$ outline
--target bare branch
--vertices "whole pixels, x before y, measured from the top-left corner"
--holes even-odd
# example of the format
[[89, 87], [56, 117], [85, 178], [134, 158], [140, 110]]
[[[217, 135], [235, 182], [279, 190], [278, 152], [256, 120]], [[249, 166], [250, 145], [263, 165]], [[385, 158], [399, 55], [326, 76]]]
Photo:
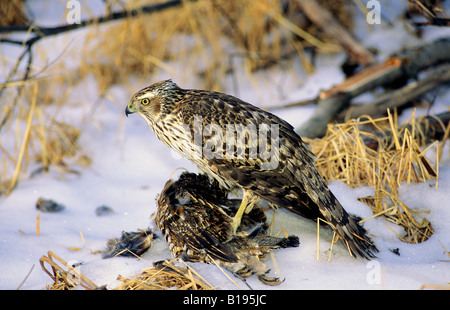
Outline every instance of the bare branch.
[[349, 56], [362, 66], [364, 66], [376, 63], [374, 55], [358, 42], [353, 37], [330, 13], [319, 5], [316, 1], [306, 0], [297, 0], [297, 1], [309, 19], [331, 37], [336, 39]]
[[346, 113], [345, 118], [357, 118], [363, 115], [369, 115], [373, 117], [380, 117], [386, 115], [387, 109], [394, 109], [402, 106], [414, 99], [434, 89], [443, 84], [450, 83], [450, 64], [443, 64], [438, 67], [426, 77], [418, 81], [414, 81], [399, 89], [385, 94], [381, 96], [373, 102], [349, 108], [349, 113]]
[[429, 67], [450, 61], [450, 38], [443, 38], [422, 46], [411, 48], [395, 55], [390, 58], [382, 64], [376, 65], [363, 70], [347, 79], [342, 83], [334, 87], [327, 91], [321, 93], [317, 99], [317, 108], [313, 116], [297, 130], [297, 134], [310, 138], [322, 137], [326, 133], [327, 124], [331, 121], [348, 106], [353, 98], [376, 87], [381, 86], [388, 85], [398, 79], [403, 78], [415, 78], [419, 72]]
[[[59, 34], [95, 24], [99, 24], [130, 17], [132, 17], [144, 14], [149, 14], [160, 11], [180, 5], [184, 1], [179, 0], [166, 1], [168, 2], [146, 5], [142, 6], [136, 9], [117, 12], [104, 16], [84, 20], [79, 23], [69, 24], [53, 27], [42, 27], [31, 25], [19, 25], [0, 27], [0, 33], [21, 32], [30, 31], [36, 35], [24, 42], [7, 39], [0, 39], [0, 42], [7, 43], [31, 45], [42, 38]], [[197, 0], [188, 0], [193, 2]]]

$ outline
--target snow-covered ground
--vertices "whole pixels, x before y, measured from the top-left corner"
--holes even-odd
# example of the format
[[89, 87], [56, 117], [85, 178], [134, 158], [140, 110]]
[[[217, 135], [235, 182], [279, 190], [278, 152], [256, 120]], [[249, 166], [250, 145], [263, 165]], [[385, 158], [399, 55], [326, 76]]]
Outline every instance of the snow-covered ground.
[[[93, 81], [86, 77], [72, 92], [64, 115], [70, 120], [85, 119], [79, 143], [92, 160], [92, 164], [79, 175], [67, 174], [63, 177], [55, 169], [20, 183], [10, 196], [0, 197], [0, 289], [16, 289], [33, 267], [21, 289], [43, 289], [53, 281], [40, 269], [39, 258], [50, 250], [68, 262], [81, 262], [79, 270], [94, 283], [112, 288], [118, 287], [117, 275], [133, 276], [156, 261], [170, 257], [167, 245], [162, 238], [155, 240], [150, 250], [140, 258], [122, 258], [104, 259], [94, 252], [104, 249], [107, 239], [119, 237], [122, 231], [135, 231], [152, 226], [150, 216], [156, 209], [155, 198], [176, 168], [182, 167], [192, 171], [198, 171], [188, 160], [179, 158], [154, 136], [143, 119], [134, 115], [124, 120], [124, 110], [132, 93], [122, 85], [115, 86], [100, 100]], [[268, 259], [267, 265], [286, 281], [278, 287], [267, 287], [251, 276], [247, 281], [253, 289], [417, 289], [424, 284], [446, 285], [450, 280], [450, 260], [443, 247], [450, 251], [450, 167], [449, 152], [447, 147], [440, 165], [439, 187], [435, 189], [434, 182], [423, 184], [404, 184], [400, 189], [400, 199], [413, 209], [430, 211], [426, 216], [432, 224], [435, 232], [429, 240], [420, 244], [407, 244], [400, 241], [393, 231], [400, 231], [393, 223], [386, 224], [382, 218], [374, 218], [364, 223], [364, 227], [374, 236], [374, 240], [380, 251], [378, 259], [368, 262], [351, 258], [340, 243], [334, 245], [331, 262], [327, 262], [332, 232], [326, 229], [320, 231], [320, 261], [316, 259], [316, 224], [282, 210], [276, 212], [274, 232], [282, 228], [300, 238], [300, 246], [275, 252], [275, 260]], [[260, 85], [256, 86], [246, 79], [244, 74], [239, 75], [239, 97], [261, 107], [314, 97], [320, 89], [325, 89], [343, 80], [339, 67], [344, 56], [319, 56], [315, 73], [304, 78], [301, 84], [294, 82], [275, 69], [257, 75], [270, 75], [270, 79], [262, 79]], [[366, 46], [377, 46], [382, 52], [381, 59], [398, 47], [412, 45], [450, 35], [450, 28], [424, 27], [424, 37], [420, 40], [409, 35], [396, 17], [402, 7], [382, 3], [382, 12], [395, 23], [390, 29], [384, 24], [374, 26], [370, 32], [361, 18], [357, 33]], [[358, 197], [370, 195], [374, 191], [369, 188], [350, 189], [340, 182], [331, 182], [330, 188], [349, 212], [365, 218], [371, 215], [369, 207], [357, 201]], [[221, 289], [238, 289], [216, 266], [197, 263], [192, 265], [207, 281]], [[296, 127], [303, 123], [315, 111], [313, 106], [273, 111]], [[41, 197], [54, 200], [67, 206], [61, 213], [40, 213], [40, 235], [36, 236], [36, 202]], [[58, 37], [44, 40], [38, 44], [37, 49], [52, 48], [47, 57], [56, 57], [62, 51], [57, 46], [83, 35], [83, 30], [65, 35], [65, 41]], [[61, 23], [61, 11], [55, 9], [49, 13], [34, 2], [30, 7], [35, 9], [38, 24]], [[442, 90], [430, 113], [445, 111], [450, 100], [450, 92]], [[289, 96], [280, 100], [279, 95], [267, 81], [279, 78], [283, 80], [283, 93]], [[195, 85], [184, 85], [179, 77], [163, 74], [149, 77], [148, 83], [171, 77], [183, 87], [195, 87]], [[15, 59], [19, 48], [5, 45], [0, 47], [2, 55]], [[96, 216], [95, 209], [102, 205], [110, 206], [115, 212], [105, 216]], [[85, 120], [87, 112], [96, 100], [95, 116]], [[408, 120], [412, 113], [406, 110], [401, 119]], [[239, 288], [246, 289], [246, 285], [236, 279]], [[426, 114], [426, 109], [419, 109], [416, 114]], [[138, 84], [134, 92], [147, 85]], [[399, 248], [399, 256], [390, 251]], [[78, 46], [71, 43], [71, 50]]]

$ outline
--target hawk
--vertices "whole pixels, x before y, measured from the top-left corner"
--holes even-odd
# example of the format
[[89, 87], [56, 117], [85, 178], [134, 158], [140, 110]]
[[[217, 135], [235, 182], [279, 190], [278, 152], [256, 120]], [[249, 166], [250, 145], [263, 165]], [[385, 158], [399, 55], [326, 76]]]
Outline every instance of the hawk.
[[284, 238], [270, 236], [266, 234], [267, 225], [265, 214], [261, 208], [253, 208], [248, 214], [244, 214], [240, 225], [235, 235], [232, 230], [232, 219], [241, 203], [239, 199], [227, 199], [228, 191], [219, 186], [218, 181], [212, 181], [205, 175], [184, 172], [176, 181], [168, 180], [157, 199], [158, 208], [155, 217], [155, 223], [168, 243], [172, 256], [194, 262], [217, 263], [225, 267], [239, 277], [244, 279], [255, 273], [261, 282], [268, 285], [276, 285], [282, 282], [279, 278], [266, 276], [268, 271], [262, 260], [266, 258], [270, 251], [281, 248], [296, 247], [300, 244], [297, 236], [291, 236]]
[[210, 177], [217, 180], [224, 188], [231, 190], [242, 189], [243, 197], [241, 205], [233, 220], [233, 231], [236, 232], [244, 213], [249, 212], [258, 199], [263, 199], [270, 203], [287, 209], [306, 218], [327, 223], [335, 232], [353, 257], [374, 258], [378, 250], [356, 218], [348, 214], [327, 186], [326, 182], [316, 169], [314, 156], [305, 143], [290, 124], [275, 115], [225, 93], [204, 90], [182, 89], [170, 79], [150, 85], [134, 94], [125, 110], [126, 115], [137, 113], [142, 116], [159, 139], [168, 146], [193, 162]]

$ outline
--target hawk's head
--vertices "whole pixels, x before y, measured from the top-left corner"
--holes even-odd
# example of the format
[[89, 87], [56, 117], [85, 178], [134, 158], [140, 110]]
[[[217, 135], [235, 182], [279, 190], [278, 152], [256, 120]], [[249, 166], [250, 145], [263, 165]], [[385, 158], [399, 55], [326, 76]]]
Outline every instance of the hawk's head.
[[144, 117], [149, 123], [158, 117], [162, 111], [168, 112], [172, 103], [180, 98], [179, 94], [181, 93], [182, 89], [175, 83], [170, 80], [167, 80], [155, 83], [141, 90], [133, 95], [125, 110], [126, 116], [133, 113], [137, 113]]

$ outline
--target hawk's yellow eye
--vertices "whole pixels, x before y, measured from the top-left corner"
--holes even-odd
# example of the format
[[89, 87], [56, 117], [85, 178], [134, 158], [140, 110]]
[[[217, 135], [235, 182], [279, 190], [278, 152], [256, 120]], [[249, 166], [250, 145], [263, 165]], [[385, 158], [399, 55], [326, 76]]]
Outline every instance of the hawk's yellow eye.
[[142, 99], [141, 103], [144, 105], [148, 105], [150, 102], [151, 101], [147, 98], [143, 98], [145, 99]]

